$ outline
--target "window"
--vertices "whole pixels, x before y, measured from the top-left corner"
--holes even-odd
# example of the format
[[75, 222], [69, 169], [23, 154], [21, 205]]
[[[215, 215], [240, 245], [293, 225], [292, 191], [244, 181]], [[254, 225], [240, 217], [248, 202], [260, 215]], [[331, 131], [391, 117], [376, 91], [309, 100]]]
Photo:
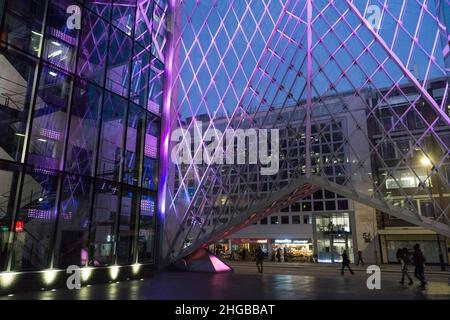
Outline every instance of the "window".
[[336, 205], [335, 201], [326, 201], [326, 210], [334, 210], [336, 209]]
[[56, 256], [56, 265], [60, 268], [66, 268], [70, 265], [84, 266], [87, 262], [86, 260], [89, 249], [88, 247], [89, 225], [91, 201], [91, 192], [93, 189], [93, 179], [74, 175], [68, 175], [64, 177], [63, 190], [61, 198], [61, 210], [59, 216], [56, 238], [56, 244], [55, 248]]
[[[79, 50], [78, 65], [78, 75], [97, 84], [102, 85], [104, 80], [106, 63], [108, 39], [108, 23], [104, 20], [90, 12], [86, 10], [83, 13], [82, 25], [81, 46], [84, 50]], [[104, 11], [109, 7], [103, 3], [97, 6]]]
[[139, 221], [138, 244], [138, 262], [149, 262], [153, 260], [154, 256], [155, 222], [156, 200], [155, 194], [148, 192], [143, 192], [142, 195], [140, 205], [140, 217]]
[[70, 88], [70, 79], [65, 73], [45, 65], [42, 69], [39, 83], [38, 96], [33, 116], [32, 134], [30, 144], [30, 153], [28, 159], [28, 164], [38, 165], [47, 167], [53, 169], [61, 169], [65, 138], [67, 111], [67, 105]]
[[430, 179], [427, 179], [427, 175], [423, 169], [418, 168], [414, 170], [398, 170], [394, 172], [394, 176], [390, 176], [390, 177], [386, 179], [386, 189], [410, 188], [417, 188], [421, 182], [426, 182], [427, 187], [429, 187]]
[[281, 224], [289, 224], [289, 216], [281, 216]]
[[300, 215], [293, 215], [292, 218], [292, 224], [300, 224]]
[[338, 210], [347, 210], [348, 208], [348, 201], [346, 200], [338, 200]]
[[388, 160], [395, 159], [397, 158], [395, 149], [394, 144], [388, 141], [383, 141], [381, 144], [381, 156], [382, 156], [384, 160]]
[[95, 198], [91, 225], [89, 251], [89, 265], [109, 265], [113, 263], [114, 248], [115, 240], [115, 223], [119, 209], [119, 193], [120, 189], [118, 184], [107, 181], [97, 181], [95, 188]]
[[71, 121], [68, 145], [66, 165], [66, 170], [72, 173], [88, 176], [94, 176], [94, 161], [96, 153], [96, 147], [98, 131], [101, 101], [101, 90], [92, 84], [85, 81], [77, 81], [74, 90], [74, 96], [72, 108]]
[[310, 224], [310, 216], [308, 215], [303, 215], [303, 224]]
[[54, 232], [55, 219], [57, 211], [56, 204], [56, 195], [61, 176], [56, 171], [45, 169], [27, 168], [27, 173], [23, 182], [22, 191], [20, 202], [22, 205], [18, 211], [15, 223], [16, 228], [13, 255], [13, 271], [43, 269], [48, 267], [51, 251]]
[[279, 224], [279, 217], [277, 216], [271, 216], [270, 218], [271, 224]]
[[[31, 100], [35, 73], [37, 70], [37, 62], [32, 59], [26, 57], [14, 50], [10, 50], [1, 54], [0, 58], [6, 58], [10, 65], [9, 68], [0, 66], [0, 113], [1, 117], [7, 116], [7, 121], [2, 122], [0, 126], [0, 145], [4, 151], [0, 153], [0, 159], [5, 159], [19, 162], [21, 161], [24, 145], [27, 123]], [[15, 83], [11, 83], [8, 81], [14, 69], [20, 72], [23, 80], [23, 84]], [[14, 116], [10, 116], [6, 111], [13, 107], [14, 112]]]
[[435, 217], [435, 210], [433, 200], [430, 200], [426, 199], [428, 200], [421, 200], [419, 201], [420, 207], [420, 212], [422, 216], [427, 217]]
[[[14, 209], [14, 204], [16, 197], [16, 192], [19, 182], [19, 177], [22, 167], [16, 164], [6, 163], [0, 162], [0, 177], [2, 177], [2, 181], [0, 187], [2, 196], [0, 198], [0, 239], [3, 245], [10, 235], [10, 231]], [[7, 259], [7, 250], [0, 250], [0, 271], [5, 270]]]
[[123, 149], [124, 129], [125, 118], [127, 109], [127, 102], [119, 96], [107, 93], [105, 97], [105, 101], [103, 106], [102, 125], [100, 140], [99, 155], [97, 175], [105, 179], [117, 181], [119, 180], [119, 175]]
[[133, 262], [133, 260], [135, 249], [133, 246], [136, 235], [135, 231], [137, 227], [138, 221], [136, 220], [139, 216], [140, 206], [141, 205], [139, 191], [133, 188], [125, 187], [122, 192], [121, 207], [119, 222], [119, 231], [117, 245], [117, 260], [119, 264], [129, 264]]
[[268, 218], [264, 218], [260, 220], [260, 224], [263, 225], [267, 225], [268, 223]]
[[106, 82], [106, 88], [124, 97], [127, 97], [129, 89], [129, 84], [130, 62], [132, 54], [132, 43], [131, 38], [118, 29], [114, 28], [111, 34], [108, 57], [107, 77]]
[[306, 202], [302, 203], [302, 211], [312, 211], [311, 204], [311, 202]]
[[145, 110], [132, 103], [129, 105], [128, 116], [127, 136], [125, 148], [125, 159], [123, 177], [123, 182], [132, 185], [138, 186], [140, 184], [142, 164], [141, 164], [144, 148], [145, 124]]

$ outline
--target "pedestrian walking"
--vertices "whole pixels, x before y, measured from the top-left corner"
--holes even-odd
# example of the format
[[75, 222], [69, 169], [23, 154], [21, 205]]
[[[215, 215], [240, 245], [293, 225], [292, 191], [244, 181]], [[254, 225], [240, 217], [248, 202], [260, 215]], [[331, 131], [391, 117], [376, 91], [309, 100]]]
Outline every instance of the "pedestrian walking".
[[426, 284], [425, 275], [425, 265], [426, 259], [423, 254], [420, 248], [420, 244], [415, 244], [414, 247], [413, 257], [412, 257], [415, 268], [414, 276], [421, 282], [420, 287], [424, 288]]
[[359, 265], [361, 262], [361, 264], [364, 268], [364, 262], [362, 254], [362, 251], [359, 250], [357, 254], [358, 254], [357, 262], [356, 265]]
[[255, 254], [256, 261], [256, 265], [258, 270], [258, 273], [263, 273], [263, 267], [264, 253], [261, 247], [262, 246], [259, 246], [256, 251]]
[[350, 260], [349, 258], [346, 250], [344, 250], [341, 256], [342, 256], [342, 262], [341, 275], [344, 275], [344, 268], [347, 267], [351, 274], [355, 274], [354, 273], [350, 266]]
[[276, 257], [278, 262], [281, 262], [281, 250], [282, 249], [278, 248], [276, 253]]
[[284, 246], [283, 253], [284, 262], [288, 262], [288, 252], [286, 247], [285, 248]]
[[408, 265], [410, 261], [408, 250], [407, 248], [402, 248], [404, 249], [399, 249], [399, 251], [397, 251], [397, 258], [399, 261], [401, 265], [402, 277], [400, 283], [400, 284], [404, 284], [405, 275], [409, 280], [409, 285], [413, 285], [413, 281], [411, 277], [408, 272]]

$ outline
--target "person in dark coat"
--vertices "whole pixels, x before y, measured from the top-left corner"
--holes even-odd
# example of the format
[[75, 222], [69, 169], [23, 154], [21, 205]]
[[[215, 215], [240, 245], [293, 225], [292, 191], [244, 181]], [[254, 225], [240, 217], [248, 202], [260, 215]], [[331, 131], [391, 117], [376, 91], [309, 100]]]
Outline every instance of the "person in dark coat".
[[412, 259], [415, 266], [415, 270], [414, 275], [421, 283], [419, 287], [424, 288], [426, 284], [425, 277], [425, 265], [426, 259], [423, 254], [420, 248], [420, 244], [415, 244], [414, 247], [414, 251]]
[[341, 275], [344, 275], [344, 268], [347, 267], [351, 274], [355, 274], [354, 273], [350, 266], [350, 260], [349, 258], [346, 250], [344, 250], [341, 256], [342, 256], [342, 262]]
[[408, 250], [407, 248], [399, 249], [400, 252], [397, 253], [397, 257], [401, 265], [402, 277], [400, 283], [400, 284], [404, 284], [405, 275], [409, 280], [409, 285], [413, 285], [413, 281], [411, 277], [408, 272], [408, 265], [410, 261], [409, 256]]
[[278, 262], [281, 262], [281, 250], [282, 249], [278, 248], [276, 253], [276, 257]]
[[263, 273], [263, 267], [264, 253], [260, 245], [256, 250], [255, 254], [256, 264], [258, 271], [258, 273]]
[[358, 252], [358, 256], [356, 265], [358, 266], [361, 262], [361, 264], [364, 268], [364, 262], [362, 254], [362, 251], [359, 250]]

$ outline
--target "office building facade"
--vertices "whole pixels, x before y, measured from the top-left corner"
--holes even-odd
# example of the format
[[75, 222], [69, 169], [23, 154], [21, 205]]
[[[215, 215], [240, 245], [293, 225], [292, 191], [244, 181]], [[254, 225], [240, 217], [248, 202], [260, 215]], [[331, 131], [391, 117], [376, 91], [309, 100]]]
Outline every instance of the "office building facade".
[[13, 1], [0, 1], [0, 132], [0, 270], [7, 273], [49, 270], [64, 270], [69, 266], [96, 268], [142, 264], [152, 266], [155, 260], [155, 233], [159, 176], [159, 151], [165, 63], [166, 25], [167, 2], [163, 0], [72, 1], [68, 0], [35, 0]]

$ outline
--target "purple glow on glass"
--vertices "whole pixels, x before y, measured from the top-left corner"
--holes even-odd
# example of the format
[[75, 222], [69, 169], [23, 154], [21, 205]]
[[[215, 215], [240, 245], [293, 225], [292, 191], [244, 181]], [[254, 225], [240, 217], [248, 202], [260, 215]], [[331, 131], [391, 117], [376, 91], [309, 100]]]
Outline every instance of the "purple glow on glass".
[[150, 200], [141, 200], [141, 211], [145, 211], [143, 212], [148, 213], [152, 214], [153, 213], [155, 208], [155, 204], [154, 201]]
[[39, 174], [41, 174], [55, 176], [57, 175], [57, 172], [53, 169], [52, 168], [40, 165], [35, 165], [33, 168], [33, 172]]
[[146, 139], [145, 150], [144, 149], [145, 156], [153, 158], [157, 158], [158, 151], [158, 147], [157, 142], [158, 144], [158, 139], [155, 137], [150, 135], [146, 135]]
[[60, 141], [62, 137], [62, 133], [61, 133], [57, 131], [52, 130], [44, 128], [41, 128], [40, 131], [40, 135], [43, 137], [50, 138], [48, 139], [56, 140]]
[[88, 255], [88, 254], [87, 250], [83, 249], [81, 251], [81, 264], [84, 265], [87, 263]]
[[61, 31], [53, 28], [49, 27], [49, 34], [54, 37], [59, 39], [73, 46], [75, 46], [77, 43], [77, 39], [68, 35]]
[[51, 220], [51, 211], [49, 210], [30, 209], [29, 209], [27, 215], [28, 218], [31, 219]]
[[[167, 31], [166, 55], [164, 92], [161, 131], [161, 145], [160, 180], [158, 205], [160, 217], [164, 216], [166, 209], [166, 201], [167, 175], [169, 154], [169, 139], [170, 131], [171, 109], [174, 76], [173, 67], [174, 51], [175, 53], [174, 44], [174, 29], [172, 26], [168, 26], [167, 30], [172, 30], [171, 32]], [[174, 23], [176, 12], [176, 0], [170, 0], [168, 4], [167, 15], [172, 17], [166, 20], [173, 24]]]

